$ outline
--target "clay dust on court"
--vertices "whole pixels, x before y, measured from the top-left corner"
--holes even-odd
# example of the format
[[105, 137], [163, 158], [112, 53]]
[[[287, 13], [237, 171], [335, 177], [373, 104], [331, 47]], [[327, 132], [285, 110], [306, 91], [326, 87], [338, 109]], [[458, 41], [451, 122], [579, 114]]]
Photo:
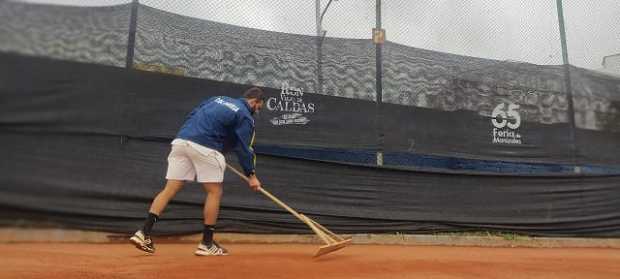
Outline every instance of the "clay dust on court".
[[129, 244], [52, 244], [30, 243], [26, 244], [0, 244], [0, 278], [103, 278], [240, 278], [244, 279], [257, 278], [375, 278], [564, 278], [620, 278], [620, 250], [599, 248], [498, 248], [427, 246], [353, 245], [342, 250], [316, 259], [312, 257], [317, 245], [289, 244], [229, 244], [225, 246], [231, 251], [231, 256], [215, 257], [198, 257], [193, 255], [195, 244], [158, 244], [156, 255], [146, 255]]

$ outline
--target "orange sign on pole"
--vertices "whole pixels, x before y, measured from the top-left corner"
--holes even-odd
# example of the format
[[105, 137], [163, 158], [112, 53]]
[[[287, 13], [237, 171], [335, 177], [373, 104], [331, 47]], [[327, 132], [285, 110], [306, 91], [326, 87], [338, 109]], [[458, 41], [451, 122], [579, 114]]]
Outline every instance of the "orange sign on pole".
[[385, 29], [383, 29], [373, 28], [373, 36], [372, 38], [374, 43], [377, 44], [383, 44], [385, 40]]

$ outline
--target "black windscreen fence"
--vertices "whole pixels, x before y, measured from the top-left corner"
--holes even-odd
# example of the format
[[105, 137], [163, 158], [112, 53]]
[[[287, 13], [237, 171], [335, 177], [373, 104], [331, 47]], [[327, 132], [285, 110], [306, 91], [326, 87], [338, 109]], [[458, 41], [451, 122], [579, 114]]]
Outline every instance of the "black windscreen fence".
[[[374, 102], [297, 92], [289, 88], [264, 88], [268, 94], [268, 108], [258, 117], [258, 172], [267, 188], [291, 205], [338, 232], [423, 232], [483, 229], [513, 231], [541, 235], [617, 236], [620, 231], [620, 176], [601, 172], [614, 170], [590, 167], [591, 173], [574, 174], [566, 165], [566, 139], [562, 136], [565, 126], [526, 123], [522, 133], [531, 142], [526, 154], [509, 145], [505, 148], [491, 145], [488, 131], [478, 134], [475, 127], [484, 127], [489, 120], [471, 113], [424, 110], [388, 104], [384, 117], [387, 135], [384, 166], [376, 166]], [[81, 228], [129, 233], [139, 225], [153, 197], [163, 184], [169, 145], [188, 112], [203, 99], [216, 95], [238, 96], [246, 85], [182, 77], [97, 65], [3, 54], [0, 81], [0, 126], [2, 185], [1, 205], [7, 219], [26, 216], [41, 218]], [[264, 197], [251, 191], [233, 174], [227, 172], [220, 224], [221, 230], [247, 232], [308, 232], [305, 226]], [[198, 184], [189, 184], [172, 202], [156, 231], [165, 234], [199, 232], [204, 193]], [[601, 142], [608, 140], [603, 133], [584, 131], [578, 138], [590, 137]], [[597, 151], [584, 156], [582, 160], [602, 154], [616, 152], [600, 144]], [[298, 118], [282, 117], [283, 110], [294, 110]], [[407, 145], [409, 137], [418, 139], [413, 147]], [[459, 160], [460, 153], [478, 155]], [[508, 154], [514, 154], [513, 160], [500, 161]], [[403, 114], [416, 116], [404, 122]], [[614, 162], [602, 155], [600, 161]]]

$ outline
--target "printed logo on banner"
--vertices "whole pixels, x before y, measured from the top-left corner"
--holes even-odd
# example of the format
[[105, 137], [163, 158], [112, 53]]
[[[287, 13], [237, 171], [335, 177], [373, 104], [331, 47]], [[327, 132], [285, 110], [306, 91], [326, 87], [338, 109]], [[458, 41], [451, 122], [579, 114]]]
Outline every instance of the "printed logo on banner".
[[492, 143], [515, 144], [522, 144], [522, 137], [518, 130], [521, 123], [521, 117], [518, 110], [520, 106], [512, 103], [501, 103], [495, 107], [492, 113], [492, 117], [491, 122], [494, 127], [492, 131]]
[[266, 105], [269, 111], [284, 112], [284, 114], [273, 118], [269, 121], [275, 126], [290, 125], [304, 125], [311, 121], [308, 116], [316, 111], [316, 107], [314, 103], [305, 103], [303, 99], [304, 95], [303, 89], [289, 86], [288, 82], [284, 82], [281, 89], [280, 96], [268, 98]]

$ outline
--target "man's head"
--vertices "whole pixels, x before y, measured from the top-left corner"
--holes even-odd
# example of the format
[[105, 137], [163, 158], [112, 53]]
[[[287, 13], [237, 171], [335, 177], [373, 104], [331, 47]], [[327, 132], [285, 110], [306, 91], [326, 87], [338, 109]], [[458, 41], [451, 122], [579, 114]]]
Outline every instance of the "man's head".
[[253, 114], [258, 112], [262, 109], [264, 102], [264, 94], [263, 90], [257, 87], [252, 87], [245, 91], [243, 95], [249, 105], [251, 110]]

